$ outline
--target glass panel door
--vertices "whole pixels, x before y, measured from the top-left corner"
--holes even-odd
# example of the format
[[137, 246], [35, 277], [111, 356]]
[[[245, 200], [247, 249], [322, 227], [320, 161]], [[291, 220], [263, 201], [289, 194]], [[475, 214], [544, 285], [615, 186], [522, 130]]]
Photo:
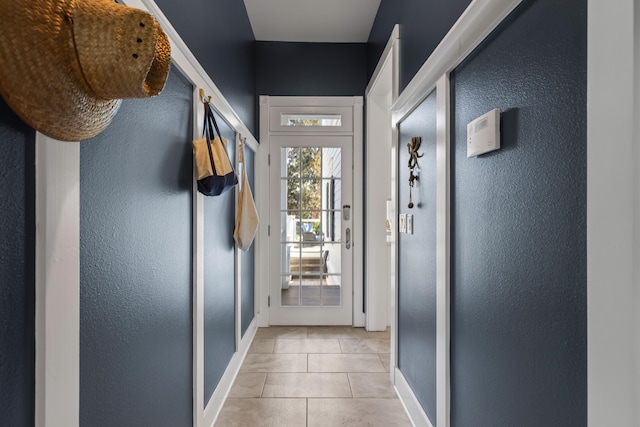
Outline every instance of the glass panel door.
[[351, 137], [284, 136], [271, 138], [271, 207], [272, 217], [279, 221], [278, 233], [271, 234], [271, 268], [272, 274], [270, 324], [351, 324], [352, 319], [351, 276], [351, 218], [346, 219], [345, 205], [350, 206], [351, 190]]

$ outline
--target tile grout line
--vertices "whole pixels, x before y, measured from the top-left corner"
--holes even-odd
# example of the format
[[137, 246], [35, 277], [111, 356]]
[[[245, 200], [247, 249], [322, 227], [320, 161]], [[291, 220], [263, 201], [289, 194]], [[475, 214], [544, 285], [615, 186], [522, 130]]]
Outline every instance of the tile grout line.
[[269, 375], [269, 373], [268, 372], [265, 376], [265, 378], [262, 387], [260, 395], [260, 398], [263, 398], [264, 390], [266, 386], [266, 382]]
[[[346, 401], [352, 401], [356, 400], [353, 387], [353, 382], [351, 376], [360, 373], [372, 373], [370, 374], [389, 372], [384, 369], [383, 357], [388, 357], [388, 353], [378, 353], [377, 351], [355, 354], [343, 353], [342, 343], [341, 339], [337, 339], [340, 346], [341, 353], [334, 353], [335, 356], [354, 356], [358, 355], [367, 357], [374, 356], [383, 368], [383, 372], [375, 371], [355, 371], [351, 372], [344, 369], [335, 372], [346, 374], [350, 390], [351, 396], [342, 398], [329, 396], [313, 399], [320, 400], [338, 400], [343, 399]], [[310, 424], [310, 404], [311, 396], [305, 396], [305, 403], [306, 409], [305, 426], [308, 427]], [[306, 373], [310, 373], [310, 355], [315, 354], [318, 356], [326, 356], [332, 353], [311, 353], [307, 350], [302, 354], [306, 353]], [[260, 397], [264, 399], [264, 393], [266, 386], [266, 382], [270, 376], [278, 374], [279, 372], [266, 371]], [[397, 399], [397, 396], [391, 397], [379, 397], [372, 396], [365, 398], [357, 398], [361, 400], [392, 400]], [[277, 397], [273, 396], [271, 400], [281, 400], [285, 401], [295, 399], [295, 397]], [[321, 374], [333, 374], [330, 372], [318, 372]], [[296, 374], [294, 372], [283, 372], [288, 373]], [[275, 342], [274, 347], [275, 350]]]

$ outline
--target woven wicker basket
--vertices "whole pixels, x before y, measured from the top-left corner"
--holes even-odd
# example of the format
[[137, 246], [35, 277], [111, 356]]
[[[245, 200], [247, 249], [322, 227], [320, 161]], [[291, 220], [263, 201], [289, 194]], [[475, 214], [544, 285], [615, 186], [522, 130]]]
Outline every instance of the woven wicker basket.
[[0, 94], [14, 111], [26, 122], [40, 132], [57, 139], [68, 141], [78, 141], [93, 137], [105, 129], [116, 113], [122, 99], [147, 97], [158, 94], [163, 89], [170, 67], [170, 46], [168, 38], [154, 18], [146, 12], [117, 4], [110, 0], [0, 0], [3, 22], [0, 28]]

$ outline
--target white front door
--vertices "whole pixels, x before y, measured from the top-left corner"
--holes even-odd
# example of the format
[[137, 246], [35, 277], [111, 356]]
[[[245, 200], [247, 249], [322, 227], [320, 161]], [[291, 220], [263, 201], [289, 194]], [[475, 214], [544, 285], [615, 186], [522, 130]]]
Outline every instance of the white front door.
[[353, 269], [353, 208], [353, 136], [323, 135], [273, 135], [269, 137], [270, 173], [270, 216], [271, 231], [269, 239], [270, 263], [270, 300], [269, 321], [270, 325], [351, 325], [353, 320], [353, 297], [352, 293]]

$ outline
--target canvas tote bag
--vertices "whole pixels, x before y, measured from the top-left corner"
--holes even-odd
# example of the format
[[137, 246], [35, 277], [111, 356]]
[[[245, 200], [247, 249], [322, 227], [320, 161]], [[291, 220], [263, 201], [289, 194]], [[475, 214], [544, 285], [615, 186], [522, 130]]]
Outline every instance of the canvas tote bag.
[[238, 155], [239, 163], [242, 163], [241, 181], [238, 199], [238, 204], [236, 212], [236, 221], [234, 233], [234, 238], [238, 247], [243, 251], [247, 251], [250, 247], [255, 237], [259, 223], [259, 219], [257, 211], [250, 186], [247, 178], [244, 148], [244, 141], [238, 136], [239, 144]]
[[227, 143], [226, 139], [222, 138], [213, 113], [208, 102], [204, 103], [205, 111], [205, 121], [203, 130], [205, 137], [193, 141], [193, 150], [195, 158], [196, 168], [196, 175], [199, 192], [208, 196], [217, 196], [227, 191], [235, 186], [238, 182], [237, 176], [229, 159], [228, 154], [226, 149]]

